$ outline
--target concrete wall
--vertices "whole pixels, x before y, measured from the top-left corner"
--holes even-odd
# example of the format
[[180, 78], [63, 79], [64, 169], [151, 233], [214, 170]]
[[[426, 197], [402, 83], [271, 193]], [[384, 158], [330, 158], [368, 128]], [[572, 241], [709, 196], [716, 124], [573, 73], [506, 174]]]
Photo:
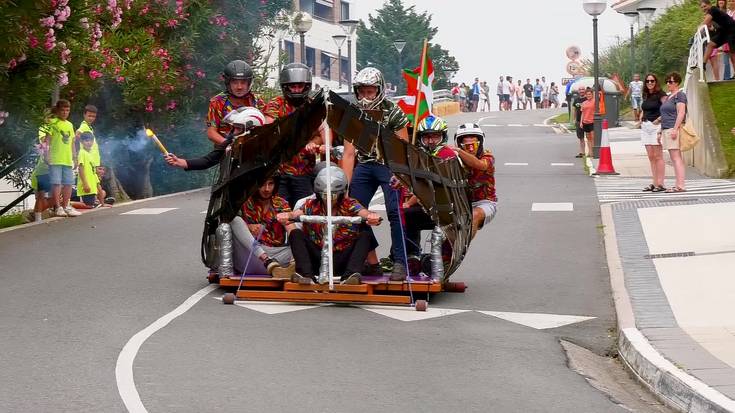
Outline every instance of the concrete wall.
[[695, 132], [702, 139], [693, 150], [684, 152], [684, 158], [687, 164], [694, 167], [704, 175], [717, 178], [724, 178], [729, 169], [722, 150], [719, 131], [716, 125], [716, 119], [711, 107], [709, 89], [706, 82], [699, 82], [699, 69], [695, 69], [690, 78], [686, 90], [688, 105], [688, 120], [694, 127]]

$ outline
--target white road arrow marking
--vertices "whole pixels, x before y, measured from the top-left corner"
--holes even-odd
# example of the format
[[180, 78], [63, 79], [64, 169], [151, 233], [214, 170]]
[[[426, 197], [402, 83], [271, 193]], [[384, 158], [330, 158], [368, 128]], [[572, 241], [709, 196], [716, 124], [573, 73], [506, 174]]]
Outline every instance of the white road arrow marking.
[[133, 210], [119, 214], [122, 215], [155, 215], [164, 213], [169, 211], [179, 209], [177, 208], [142, 208]]
[[371, 306], [358, 306], [358, 307], [371, 312], [395, 319], [401, 321], [415, 321], [441, 317], [470, 311], [472, 310], [464, 310], [440, 308], [433, 308], [430, 306], [425, 312], [417, 311], [412, 307], [380, 306]]
[[522, 313], [506, 312], [484, 311], [477, 311], [483, 314], [495, 317], [518, 324], [537, 329], [546, 329], [555, 328], [596, 318], [594, 317], [567, 315], [547, 314], [537, 313]]
[[532, 212], [566, 212], [573, 211], [573, 203], [532, 203]]
[[[270, 315], [274, 315], [279, 314], [317, 308], [331, 304], [304, 304], [272, 302], [244, 301], [236, 301], [235, 305], [255, 311]], [[216, 299], [221, 300], [221, 297], [215, 297]]]

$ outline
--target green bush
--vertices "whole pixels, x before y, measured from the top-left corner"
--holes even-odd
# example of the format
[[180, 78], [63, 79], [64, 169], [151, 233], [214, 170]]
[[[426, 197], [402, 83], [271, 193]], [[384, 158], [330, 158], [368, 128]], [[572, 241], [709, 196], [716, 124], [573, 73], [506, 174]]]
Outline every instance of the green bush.
[[735, 87], [735, 83], [731, 82], [718, 82], [709, 84], [709, 88], [712, 107], [721, 139], [721, 144], [729, 169], [729, 176], [735, 175], [735, 137], [732, 132], [735, 127]]

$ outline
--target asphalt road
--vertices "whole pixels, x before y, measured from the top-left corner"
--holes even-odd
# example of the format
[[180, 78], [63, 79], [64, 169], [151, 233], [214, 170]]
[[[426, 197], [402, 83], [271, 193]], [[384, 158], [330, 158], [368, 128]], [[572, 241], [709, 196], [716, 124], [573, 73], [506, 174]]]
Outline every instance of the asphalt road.
[[[569, 368], [559, 340], [563, 338], [604, 356], [614, 348], [614, 313], [599, 228], [599, 209], [592, 181], [584, 175], [573, 135], [562, 135], [547, 127], [537, 126], [551, 111], [459, 115], [450, 119], [451, 126], [485, 116], [487, 142], [496, 156], [499, 211], [495, 221], [478, 234], [463, 265], [452, 279], [470, 284], [465, 294], [443, 294], [433, 297], [429, 307], [469, 311], [416, 321], [403, 321], [353, 306], [324, 306], [272, 315], [239, 306], [224, 306], [218, 299], [223, 291], [216, 290], [154, 334], [141, 346], [134, 363], [135, 384], [143, 404], [149, 412], [209, 412], [229, 410], [260, 412], [488, 412], [607, 412], [626, 411]], [[124, 412], [115, 374], [116, 361], [126, 341], [207, 285], [199, 258], [199, 239], [208, 193], [200, 191], [107, 210], [0, 234], [0, 372], [0, 412]], [[556, 328], [539, 329], [485, 314], [478, 311], [572, 315], [594, 318]], [[533, 203], [573, 203], [572, 212], [532, 212]], [[155, 215], [119, 215], [127, 211], [154, 207], [175, 209]], [[575, 163], [571, 166], [554, 166], [550, 163]]]

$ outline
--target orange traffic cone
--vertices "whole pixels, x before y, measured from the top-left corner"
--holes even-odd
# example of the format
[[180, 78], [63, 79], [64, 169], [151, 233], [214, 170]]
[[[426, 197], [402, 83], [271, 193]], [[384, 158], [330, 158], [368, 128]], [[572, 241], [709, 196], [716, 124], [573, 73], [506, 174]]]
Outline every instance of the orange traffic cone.
[[599, 161], [598, 166], [594, 175], [620, 175], [615, 170], [613, 166], [608, 133], [608, 120], [603, 118], [602, 128], [602, 132], [599, 156]]

